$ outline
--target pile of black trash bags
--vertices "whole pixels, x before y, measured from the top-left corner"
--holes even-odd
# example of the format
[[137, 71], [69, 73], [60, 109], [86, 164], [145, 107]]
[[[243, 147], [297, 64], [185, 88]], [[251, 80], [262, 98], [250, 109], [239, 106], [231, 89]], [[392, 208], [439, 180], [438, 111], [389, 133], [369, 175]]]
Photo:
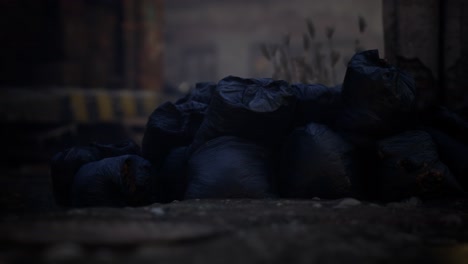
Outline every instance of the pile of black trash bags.
[[77, 207], [96, 206], [138, 206], [157, 202], [162, 203], [185, 199], [240, 198], [295, 198], [304, 199], [316, 197], [331, 199], [350, 196], [362, 199], [381, 201], [394, 201], [416, 196], [426, 199], [464, 195], [464, 188], [468, 188], [468, 122], [461, 116], [443, 107], [437, 107], [416, 112], [414, 105], [417, 94], [413, 77], [379, 58], [378, 50], [370, 50], [356, 54], [349, 63], [342, 87], [331, 88], [317, 84], [290, 84], [285, 81], [268, 79], [247, 79], [229, 76], [216, 83], [199, 83], [184, 97], [175, 102], [167, 102], [156, 108], [149, 118], [140, 150], [139, 146], [131, 141], [111, 145], [93, 144], [82, 147], [74, 147], [57, 154], [50, 163], [54, 194], [60, 205]]

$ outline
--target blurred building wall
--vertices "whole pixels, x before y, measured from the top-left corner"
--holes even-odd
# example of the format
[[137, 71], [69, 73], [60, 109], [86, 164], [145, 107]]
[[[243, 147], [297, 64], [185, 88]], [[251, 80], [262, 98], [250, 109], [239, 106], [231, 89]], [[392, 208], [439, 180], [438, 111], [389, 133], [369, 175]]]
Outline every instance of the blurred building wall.
[[71, 86], [83, 88], [123, 88], [159, 90], [162, 85], [162, 18], [163, 13], [162, 0], [35, 0], [13, 1], [2, 1], [0, 11], [0, 30], [2, 37], [0, 48], [2, 55], [0, 70], [0, 86]]
[[[273, 72], [271, 65], [263, 57], [259, 46], [263, 43], [279, 43], [285, 34], [291, 34], [291, 46], [300, 52], [302, 43], [302, 34], [307, 32], [305, 19], [310, 18], [314, 23], [316, 30], [316, 41], [325, 43], [322, 48], [324, 53], [328, 53], [325, 31], [328, 26], [335, 29], [333, 45], [342, 54], [337, 67], [337, 83], [342, 82], [347, 62], [354, 53], [356, 39], [360, 39], [362, 46], [367, 49], [379, 49], [383, 57], [383, 39], [381, 1], [371, 0], [355, 0], [351, 1], [335, 0], [324, 1], [320, 0], [182, 0], [175, 1], [165, 0], [165, 21], [164, 34], [165, 38], [164, 63], [166, 81], [176, 86], [202, 81], [217, 81], [227, 75], [236, 75], [244, 77], [271, 77]], [[361, 34], [358, 27], [358, 15], [363, 16], [367, 23], [366, 33]]]
[[385, 51], [390, 61], [409, 71], [416, 77], [418, 89], [422, 99], [419, 105], [444, 103], [456, 108], [468, 105], [468, 80], [466, 76], [468, 69], [468, 2], [460, 0], [384, 0], [383, 5], [385, 40]]

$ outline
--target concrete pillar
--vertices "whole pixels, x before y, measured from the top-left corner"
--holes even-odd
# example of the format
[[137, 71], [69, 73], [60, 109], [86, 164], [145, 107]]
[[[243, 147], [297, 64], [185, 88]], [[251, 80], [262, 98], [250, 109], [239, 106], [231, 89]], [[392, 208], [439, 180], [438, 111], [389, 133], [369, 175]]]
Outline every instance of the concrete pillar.
[[163, 0], [123, 0], [124, 18], [123, 29], [124, 27], [124, 44], [126, 87], [135, 89], [156, 90], [162, 90], [162, 63], [163, 41], [162, 37], [163, 9]]
[[386, 56], [389, 61], [398, 65], [413, 74], [417, 83], [421, 106], [441, 103], [455, 108], [459, 108], [468, 105], [468, 79], [465, 75], [468, 71], [468, 3], [463, 0], [383, 0], [383, 20], [385, 40], [385, 50]]

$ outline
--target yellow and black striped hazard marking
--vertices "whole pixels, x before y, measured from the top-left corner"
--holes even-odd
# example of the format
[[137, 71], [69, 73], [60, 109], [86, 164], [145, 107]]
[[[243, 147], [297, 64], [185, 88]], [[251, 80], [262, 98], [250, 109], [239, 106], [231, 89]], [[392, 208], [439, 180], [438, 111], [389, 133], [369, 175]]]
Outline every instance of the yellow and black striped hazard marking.
[[79, 122], [118, 122], [124, 120], [139, 118], [143, 118], [147, 119], [149, 115], [153, 112], [155, 108], [168, 99], [168, 98], [157, 93], [139, 92], [118, 92], [97, 91], [93, 92], [72, 92], [66, 100], [69, 100], [69, 119]]
[[22, 90], [0, 91], [0, 118], [7, 121], [36, 122], [69, 122], [86, 123], [109, 122], [121, 122], [127, 120], [143, 119], [146, 120], [156, 107], [166, 101], [173, 100], [169, 97], [156, 92], [140, 91], [129, 91], [125, 90], [121, 91], [97, 90], [71, 89], [64, 89], [62, 90], [48, 90], [44, 91], [30, 90]]

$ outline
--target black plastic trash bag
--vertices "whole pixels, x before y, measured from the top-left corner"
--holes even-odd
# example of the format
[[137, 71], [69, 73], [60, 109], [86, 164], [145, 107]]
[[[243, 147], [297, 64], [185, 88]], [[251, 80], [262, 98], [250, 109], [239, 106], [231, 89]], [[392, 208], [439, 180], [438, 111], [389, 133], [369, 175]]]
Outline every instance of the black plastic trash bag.
[[180, 104], [185, 103], [190, 101], [194, 101], [206, 104], [209, 104], [214, 93], [217, 87], [217, 84], [212, 82], [200, 82], [195, 84], [195, 87], [190, 90], [187, 94], [187, 95], [177, 101], [176, 100], [176, 104]]
[[196, 83], [195, 87], [191, 90], [190, 95], [190, 100], [200, 102], [205, 104], [209, 104], [217, 88], [217, 84], [213, 82], [198, 82], [200, 83]]
[[76, 173], [82, 165], [99, 160], [102, 158], [100, 151], [94, 147], [75, 147], [64, 150], [66, 151], [57, 153], [51, 160], [50, 164], [53, 193], [56, 203], [62, 206], [69, 206], [71, 202], [70, 197], [71, 187]]
[[353, 154], [353, 147], [346, 142], [343, 138], [324, 125], [311, 123], [305, 127], [295, 129], [287, 139], [282, 155], [281, 170], [278, 181], [278, 188], [281, 196], [291, 198], [311, 198], [315, 197], [328, 198], [338, 198], [351, 195], [351, 186]]
[[207, 104], [209, 104], [212, 98], [214, 93], [217, 88], [217, 84], [212, 82], [199, 82], [201, 83], [196, 83], [195, 88], [191, 91], [192, 97], [191, 95], [191, 100]]
[[397, 112], [407, 112], [413, 110], [413, 104], [415, 97], [415, 81], [409, 74], [389, 64], [384, 60], [379, 57], [378, 50], [369, 50], [355, 54], [348, 65], [344, 81], [342, 87], [343, 100], [349, 106], [353, 106], [368, 109], [379, 114], [387, 114]]
[[167, 203], [176, 200], [183, 200], [187, 186], [187, 173], [188, 151], [188, 147], [177, 147], [179, 148], [172, 149], [167, 156], [163, 164], [156, 174], [155, 172], [157, 182], [156, 186], [160, 188], [157, 191], [158, 198], [158, 202]]
[[205, 120], [199, 130], [191, 147], [191, 153], [204, 143], [219, 136], [234, 136], [251, 140], [261, 144], [272, 145], [277, 145], [282, 138], [287, 135], [291, 128], [293, 119], [296, 98], [291, 88], [287, 82], [283, 81], [276, 81], [268, 78], [260, 79], [246, 79], [230, 76], [223, 79], [219, 82], [215, 93], [208, 108]]
[[219, 137], [206, 143], [193, 153], [188, 162], [188, 169], [189, 181], [187, 191], [185, 195], [185, 199], [206, 198], [264, 198], [272, 196], [272, 189], [271, 182], [273, 175], [273, 164], [271, 152], [265, 148], [261, 146], [241, 138], [227, 136], [225, 137]]
[[145, 205], [151, 203], [153, 198], [154, 182], [151, 176], [151, 164], [140, 156], [132, 155], [121, 156], [103, 159], [99, 161], [93, 162], [82, 166], [77, 173], [73, 183], [71, 196], [72, 206], [77, 207], [106, 206], [113, 206], [117, 207], [126, 206], [136, 206]]
[[375, 140], [399, 132], [403, 132], [412, 117], [414, 111], [415, 87], [414, 79], [407, 73], [389, 64], [384, 60], [379, 58], [379, 54], [377, 50], [369, 50], [354, 55], [348, 65], [344, 81], [342, 87], [342, 95], [344, 107], [340, 117], [336, 121], [333, 128], [346, 133], [352, 137], [359, 135]]
[[437, 146], [439, 156], [441, 161], [449, 168], [452, 173], [456, 178], [463, 188], [464, 190], [468, 190], [468, 145], [456, 139], [437, 129], [431, 128], [426, 128], [423, 130], [430, 134]]
[[[406, 126], [400, 126], [401, 124], [391, 126], [391, 121], [385, 121], [382, 117], [367, 109], [359, 108], [347, 108], [339, 113], [334, 121], [330, 126], [347, 140], [347, 141], [356, 146], [366, 148], [372, 148], [375, 144], [377, 140], [382, 139], [388, 136], [402, 132]], [[407, 123], [406, 119], [402, 118], [400, 121], [403, 123]]]
[[447, 107], [438, 106], [432, 108], [426, 109], [419, 114], [420, 119], [424, 125], [435, 128], [443, 132], [451, 137], [464, 143], [468, 145], [468, 120], [461, 115], [454, 111], [449, 110]]
[[176, 147], [185, 146], [191, 144], [195, 134], [199, 128], [204, 118], [207, 105], [194, 101], [189, 101], [181, 104], [174, 104], [170, 102], [166, 102], [155, 110], [151, 115], [148, 120], [142, 143], [142, 149], [143, 157], [150, 161], [154, 165], [160, 167], [166, 156], [170, 150]]
[[118, 143], [110, 144], [101, 144], [96, 142], [91, 144], [91, 146], [97, 149], [101, 155], [102, 158], [112, 157], [126, 155], [141, 155], [141, 150], [139, 146], [133, 141], [131, 140], [126, 140], [128, 141], [123, 141]]
[[393, 201], [398, 200], [412, 196], [418, 196], [424, 198], [433, 198], [447, 196], [461, 193], [461, 188], [449, 170], [439, 159], [436, 146], [431, 137], [427, 132], [421, 131], [408, 131], [378, 142], [378, 154], [380, 158], [379, 191], [381, 195], [381, 199], [387, 201]]
[[318, 84], [292, 84], [291, 86], [297, 98], [297, 102], [296, 111], [294, 116], [296, 126], [304, 126], [311, 122], [326, 124], [331, 124], [336, 118], [342, 107], [341, 89], [333, 87], [333, 88]]
[[50, 163], [52, 183], [52, 187], [56, 203], [62, 206], [66, 206], [70, 205], [70, 195], [71, 187], [75, 175], [81, 166], [88, 163], [100, 160], [105, 158], [131, 154], [139, 155], [141, 152], [139, 147], [134, 141], [129, 140], [114, 144], [107, 144], [93, 143], [88, 146], [80, 146], [69, 148], [62, 152], [58, 153], [52, 158]]

